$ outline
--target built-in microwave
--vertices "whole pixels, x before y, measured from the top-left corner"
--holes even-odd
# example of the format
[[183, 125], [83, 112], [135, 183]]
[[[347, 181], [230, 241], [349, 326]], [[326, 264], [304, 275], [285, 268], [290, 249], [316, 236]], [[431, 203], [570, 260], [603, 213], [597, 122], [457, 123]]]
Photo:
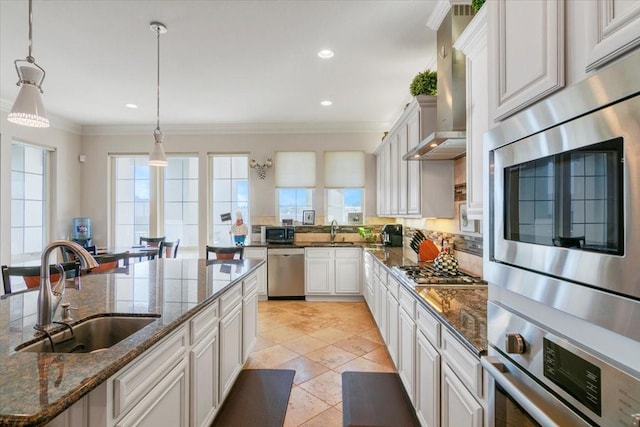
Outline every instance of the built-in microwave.
[[509, 143], [497, 144], [489, 153], [490, 175], [490, 257], [493, 261], [634, 298], [640, 300], [640, 278], [637, 265], [640, 258], [640, 145], [640, 96], [636, 93], [617, 102]]
[[265, 241], [268, 243], [293, 243], [295, 235], [295, 228], [292, 226], [267, 226], [265, 230]]

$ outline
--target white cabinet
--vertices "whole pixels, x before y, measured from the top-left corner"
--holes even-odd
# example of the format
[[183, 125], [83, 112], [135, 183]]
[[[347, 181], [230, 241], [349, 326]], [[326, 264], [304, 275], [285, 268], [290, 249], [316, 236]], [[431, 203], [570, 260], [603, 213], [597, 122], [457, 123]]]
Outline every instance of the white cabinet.
[[362, 274], [362, 251], [359, 247], [350, 248], [342, 247], [338, 248], [320, 247], [318, 248], [305, 248], [305, 294], [310, 295], [361, 295], [360, 287]]
[[[386, 333], [387, 339], [386, 341], [389, 354], [396, 367], [400, 366], [399, 365], [399, 303], [396, 297], [397, 293], [394, 293], [392, 289], [388, 289], [386, 296]], [[395, 280], [389, 277], [389, 281], [393, 286]]]
[[414, 319], [415, 301], [413, 296], [405, 289], [401, 287], [400, 292], [399, 330], [398, 335], [399, 339], [398, 346], [399, 350], [398, 357], [398, 373], [404, 385], [411, 402], [415, 404], [415, 371], [416, 339], [416, 325]]
[[[377, 167], [382, 168], [377, 185], [377, 198], [384, 200], [379, 206], [378, 216], [412, 217], [410, 218], [426, 217], [453, 218], [453, 187], [454, 183], [453, 170], [453, 162], [446, 160], [425, 162], [416, 160], [407, 161], [402, 159], [409, 149], [413, 148], [436, 129], [436, 97], [421, 95], [412, 100], [376, 152], [378, 158]], [[429, 191], [422, 191], [427, 187]]]
[[466, 109], [467, 131], [466, 153], [467, 195], [467, 214], [469, 219], [483, 219], [483, 160], [482, 155], [483, 135], [489, 128], [489, 116], [487, 107], [489, 70], [488, 65], [487, 36], [487, 7], [483, 7], [472, 20], [464, 31], [458, 38], [454, 46], [465, 54], [466, 60]]
[[258, 283], [257, 291], [259, 299], [263, 299], [266, 300], [267, 296], [267, 266], [266, 262], [268, 258], [267, 257], [267, 247], [245, 247], [243, 257], [249, 259], [258, 259], [266, 261], [256, 272]]
[[371, 312], [374, 313], [374, 272], [373, 263], [375, 262], [373, 259], [373, 255], [366, 251], [363, 251], [364, 271], [364, 292], [365, 300]]
[[139, 427], [155, 427], [160, 425], [183, 426], [188, 426], [189, 414], [188, 401], [188, 362], [183, 359], [166, 374], [163, 379], [146, 393], [143, 398], [128, 414], [114, 425], [121, 427], [134, 426]]
[[416, 380], [415, 397], [415, 407], [417, 416], [421, 424], [426, 427], [435, 427], [440, 426], [440, 362], [441, 358], [439, 353], [422, 332], [418, 330], [416, 344], [416, 369], [415, 376]]
[[587, 60], [586, 70], [591, 71], [617, 58], [640, 45], [640, 2], [624, 0], [598, 0], [585, 3], [582, 7], [586, 7], [588, 11], [587, 15], [588, 21], [587, 28], [589, 32], [589, 52]]
[[191, 320], [191, 341], [192, 345], [189, 359], [191, 368], [190, 373], [190, 427], [209, 426], [218, 408], [219, 352], [219, 336], [218, 332], [219, 312], [219, 307], [217, 299]]
[[491, 75], [490, 96], [491, 108], [494, 113], [492, 119], [501, 120], [563, 87], [565, 83], [564, 49], [565, 43], [564, 0], [532, 1], [520, 1], [496, 0], [485, 3], [489, 8], [488, 32], [489, 40], [489, 64], [496, 64]]
[[242, 285], [238, 284], [224, 293], [220, 298], [220, 312], [221, 319], [219, 324], [220, 346], [220, 376], [219, 383], [220, 403], [224, 400], [231, 388], [244, 363], [243, 355], [242, 300]]
[[258, 276], [255, 272], [243, 281], [243, 295], [242, 312], [243, 316], [242, 320], [243, 332], [243, 363], [249, 356], [249, 355], [257, 343], [257, 323], [258, 319], [257, 315], [258, 299], [257, 285], [258, 283]]
[[466, 388], [447, 364], [443, 362], [442, 369], [442, 390], [441, 395], [442, 427], [483, 427], [483, 408]]

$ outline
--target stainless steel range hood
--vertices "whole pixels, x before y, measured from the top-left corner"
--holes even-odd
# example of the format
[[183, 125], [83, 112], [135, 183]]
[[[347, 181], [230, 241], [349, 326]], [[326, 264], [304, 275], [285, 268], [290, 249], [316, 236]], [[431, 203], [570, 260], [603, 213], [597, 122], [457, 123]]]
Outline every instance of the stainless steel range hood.
[[475, 14], [473, 8], [469, 5], [453, 5], [451, 9], [438, 28], [437, 33], [438, 56], [437, 61], [438, 80], [437, 85], [437, 130], [428, 136], [415, 147], [403, 156], [403, 160], [434, 160], [455, 159], [463, 156], [466, 152], [466, 61], [463, 53], [452, 47], [457, 38], [464, 30]]

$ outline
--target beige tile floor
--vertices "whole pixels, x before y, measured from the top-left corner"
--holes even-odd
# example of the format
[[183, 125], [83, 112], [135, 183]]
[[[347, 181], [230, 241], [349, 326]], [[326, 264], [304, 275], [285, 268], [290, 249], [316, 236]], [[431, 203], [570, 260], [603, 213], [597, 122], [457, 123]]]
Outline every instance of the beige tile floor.
[[395, 367], [389, 356], [370, 312], [364, 302], [260, 301], [258, 308], [258, 341], [244, 368], [265, 368], [294, 369], [296, 372], [285, 419], [285, 426], [320, 426], [324, 427], [342, 426], [342, 404], [341, 373], [345, 371], [395, 372]]

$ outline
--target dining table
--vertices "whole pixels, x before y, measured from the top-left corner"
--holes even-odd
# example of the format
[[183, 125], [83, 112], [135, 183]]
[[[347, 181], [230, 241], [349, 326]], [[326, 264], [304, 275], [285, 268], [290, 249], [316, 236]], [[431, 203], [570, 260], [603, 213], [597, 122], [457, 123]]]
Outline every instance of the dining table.
[[96, 255], [100, 255], [113, 254], [125, 252], [129, 252], [129, 258], [145, 258], [149, 260], [155, 259], [159, 252], [159, 246], [141, 245], [132, 245], [134, 246], [120, 247], [103, 247], [97, 248], [97, 252]]

